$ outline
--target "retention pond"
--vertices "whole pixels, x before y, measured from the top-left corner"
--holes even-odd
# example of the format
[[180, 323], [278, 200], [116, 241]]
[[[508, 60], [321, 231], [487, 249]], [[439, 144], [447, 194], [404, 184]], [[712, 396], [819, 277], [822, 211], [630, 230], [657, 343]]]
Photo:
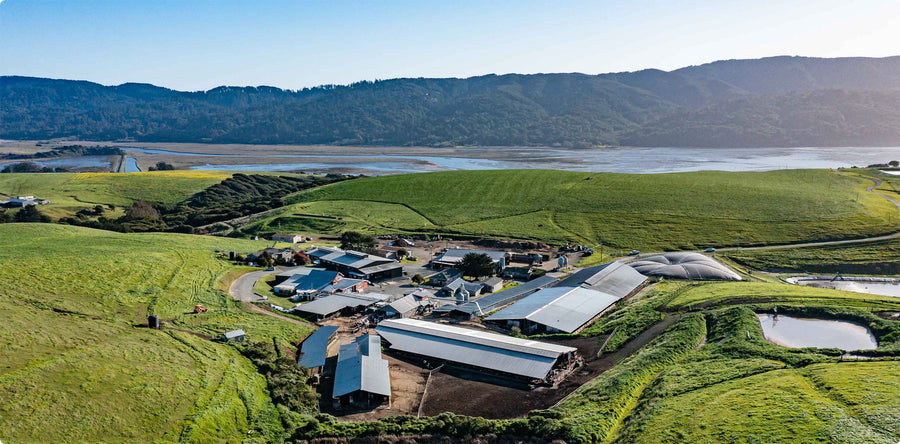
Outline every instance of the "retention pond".
[[797, 318], [788, 316], [771, 314], [758, 314], [764, 336], [769, 342], [791, 348], [803, 348], [807, 347], [824, 348], [836, 348], [847, 351], [854, 350], [865, 350], [877, 348], [877, 342], [873, 334], [867, 327], [846, 321], [828, 320], [809, 318]]

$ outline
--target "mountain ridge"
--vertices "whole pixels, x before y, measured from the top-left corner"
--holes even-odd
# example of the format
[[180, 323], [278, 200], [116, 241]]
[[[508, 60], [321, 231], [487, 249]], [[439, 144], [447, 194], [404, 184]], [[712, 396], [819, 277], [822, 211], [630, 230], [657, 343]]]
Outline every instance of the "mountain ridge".
[[487, 75], [465, 78], [403, 78], [290, 90], [266, 86], [221, 86], [205, 91], [179, 91], [143, 83], [129, 82], [111, 87], [83, 80], [61, 80], [16, 76], [0, 76], [0, 139], [42, 139], [68, 137], [88, 139], [169, 142], [457, 146], [461, 145], [586, 147], [602, 145], [669, 146], [863, 146], [900, 145], [900, 56], [881, 58], [820, 58], [780, 56], [753, 60], [725, 60], [668, 71], [651, 69], [594, 75], [576, 73]]

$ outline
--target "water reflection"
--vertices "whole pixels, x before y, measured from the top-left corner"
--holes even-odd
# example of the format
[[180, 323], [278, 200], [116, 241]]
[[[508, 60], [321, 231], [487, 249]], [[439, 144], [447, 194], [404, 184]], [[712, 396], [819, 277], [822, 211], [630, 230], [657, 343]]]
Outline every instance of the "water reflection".
[[770, 342], [787, 347], [794, 348], [814, 347], [819, 348], [838, 348], [844, 350], [863, 350], [877, 348], [877, 342], [874, 336], [867, 327], [849, 322], [841, 321], [806, 318], [797, 318], [783, 315], [763, 314], [758, 314], [765, 338]]

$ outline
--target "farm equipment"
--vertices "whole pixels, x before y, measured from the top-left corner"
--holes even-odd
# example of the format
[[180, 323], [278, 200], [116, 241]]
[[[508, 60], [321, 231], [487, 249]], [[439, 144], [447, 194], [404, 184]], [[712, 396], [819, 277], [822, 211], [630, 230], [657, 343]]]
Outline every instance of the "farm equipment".
[[204, 313], [208, 311], [208, 309], [203, 307], [202, 304], [196, 304], [194, 308], [194, 313], [196, 314], [200, 313]]

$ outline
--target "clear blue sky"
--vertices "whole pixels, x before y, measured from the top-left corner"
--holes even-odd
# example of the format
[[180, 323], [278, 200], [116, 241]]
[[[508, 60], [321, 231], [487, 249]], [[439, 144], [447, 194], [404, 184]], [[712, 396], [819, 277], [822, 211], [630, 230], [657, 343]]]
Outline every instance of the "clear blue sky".
[[145, 82], [182, 90], [208, 89], [218, 85], [269, 85], [293, 89], [321, 84], [401, 77], [465, 77], [490, 73], [582, 72], [591, 74], [649, 68], [671, 69], [723, 59], [789, 55], [829, 57], [900, 55], [900, 0], [725, 1], [721, 0], [653, 1], [508, 1], [504, 0], [390, 1], [148, 0], [0, 0], [0, 74], [89, 80], [105, 84]]

